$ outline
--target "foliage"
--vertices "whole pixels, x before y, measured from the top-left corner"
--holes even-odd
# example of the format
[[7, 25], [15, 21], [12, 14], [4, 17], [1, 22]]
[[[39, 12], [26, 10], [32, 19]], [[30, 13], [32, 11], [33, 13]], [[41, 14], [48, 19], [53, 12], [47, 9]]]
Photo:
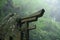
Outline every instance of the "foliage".
[[[60, 40], [60, 31], [59, 33], [60, 29], [60, 22], [56, 22], [55, 20], [51, 18], [50, 13], [51, 13], [51, 9], [49, 5], [42, 0], [40, 1], [41, 0], [36, 1], [38, 0], [34, 1], [36, 0], [12, 0], [14, 5], [12, 6], [19, 7], [20, 8], [19, 12], [21, 12], [18, 14], [22, 15], [21, 14], [23, 15], [26, 14], [28, 14], [24, 16], [30, 15], [35, 12], [41, 9], [42, 8], [44, 8], [46, 11], [43, 17], [38, 19], [38, 21], [36, 23], [37, 28], [35, 30], [31, 30], [30, 33], [30, 40]], [[2, 6], [3, 8], [4, 6], [7, 2], [6, 0], [5, 0], [0, 0], [0, 20], [4, 17], [5, 13], [5, 12], [2, 11], [1, 13]], [[16, 8], [15, 10], [17, 11]], [[43, 4], [44, 2], [44, 6]], [[9, 10], [10, 10], [10, 9], [9, 8]], [[9, 11], [8, 10], [8, 12], [9, 12]], [[6, 14], [7, 16], [7, 13]], [[23, 14], [23, 13], [24, 13], [24, 14]]]
[[[32, 30], [30, 33], [30, 37], [32, 40], [60, 40], [60, 31], [59, 33], [60, 28], [59, 23], [55, 21], [50, 20], [52, 19], [42, 17], [42, 18], [39, 19], [36, 23], [37, 27], [36, 30]], [[34, 39], [34, 38], [35, 38], [36, 39]]]

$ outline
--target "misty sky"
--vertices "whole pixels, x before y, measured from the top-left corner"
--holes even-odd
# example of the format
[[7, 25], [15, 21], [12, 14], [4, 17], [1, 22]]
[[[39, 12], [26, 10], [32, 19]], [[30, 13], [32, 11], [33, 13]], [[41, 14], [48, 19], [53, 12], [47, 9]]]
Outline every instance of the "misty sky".
[[34, 12], [39, 10], [43, 8], [47, 11], [44, 13], [50, 13], [51, 17], [57, 21], [60, 21], [60, 0], [13, 0], [14, 5], [20, 6], [21, 11], [22, 9], [26, 9], [24, 10], [25, 12], [23, 13], [29, 14], [30, 13], [34, 13]]
[[54, 18], [58, 21], [60, 21], [60, 0], [46, 0], [47, 4], [51, 7], [51, 13], [52, 17], [56, 17]]

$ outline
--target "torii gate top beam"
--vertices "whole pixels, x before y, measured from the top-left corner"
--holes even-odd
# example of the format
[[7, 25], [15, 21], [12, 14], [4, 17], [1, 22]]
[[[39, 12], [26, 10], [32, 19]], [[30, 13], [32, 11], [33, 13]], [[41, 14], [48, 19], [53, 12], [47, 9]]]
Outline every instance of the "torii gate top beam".
[[21, 23], [28, 22], [37, 21], [38, 18], [43, 16], [43, 15], [45, 11], [44, 9], [43, 9], [39, 11], [28, 17], [22, 18], [21, 19]]

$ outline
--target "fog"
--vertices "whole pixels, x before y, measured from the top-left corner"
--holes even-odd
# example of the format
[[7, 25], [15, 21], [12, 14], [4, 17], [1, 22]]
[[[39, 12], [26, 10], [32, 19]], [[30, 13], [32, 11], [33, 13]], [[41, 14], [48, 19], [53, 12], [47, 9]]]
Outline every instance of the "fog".
[[[59, 15], [60, 11], [60, 4], [59, 6], [60, 2], [59, 0], [25, 0], [27, 1], [23, 0], [13, 0], [14, 5], [16, 5], [20, 7], [20, 9], [24, 11], [24, 14], [25, 13], [29, 15], [29, 13], [34, 13], [34, 12], [39, 10], [43, 8], [46, 10], [46, 13], [50, 14], [51, 17], [57, 21], [60, 21], [60, 13]], [[23, 9], [26, 9], [24, 10]]]
[[4, 17], [8, 14], [11, 13], [17, 13], [17, 14], [21, 16], [19, 17], [25, 17], [31, 15], [36, 12], [42, 9], [45, 9], [45, 11], [44, 15], [40, 18], [34, 23], [30, 24], [30, 26], [33, 26], [33, 24], [37, 24], [35, 25], [37, 26], [35, 30], [31, 30], [30, 33], [30, 40], [60, 40], [60, 0], [8, 0], [7, 3], [2, 2], [4, 3], [2, 7], [2, 5], [0, 5], [0, 22], [3, 18]]

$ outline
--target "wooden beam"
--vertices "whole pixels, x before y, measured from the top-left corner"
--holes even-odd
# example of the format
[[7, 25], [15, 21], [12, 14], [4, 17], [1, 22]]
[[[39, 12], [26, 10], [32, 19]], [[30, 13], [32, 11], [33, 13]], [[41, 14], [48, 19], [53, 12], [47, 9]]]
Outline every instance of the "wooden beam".
[[22, 18], [21, 19], [22, 24], [24, 22], [28, 22], [37, 21], [38, 18], [43, 16], [43, 15], [45, 11], [44, 9], [41, 10], [35, 13], [28, 17]]

